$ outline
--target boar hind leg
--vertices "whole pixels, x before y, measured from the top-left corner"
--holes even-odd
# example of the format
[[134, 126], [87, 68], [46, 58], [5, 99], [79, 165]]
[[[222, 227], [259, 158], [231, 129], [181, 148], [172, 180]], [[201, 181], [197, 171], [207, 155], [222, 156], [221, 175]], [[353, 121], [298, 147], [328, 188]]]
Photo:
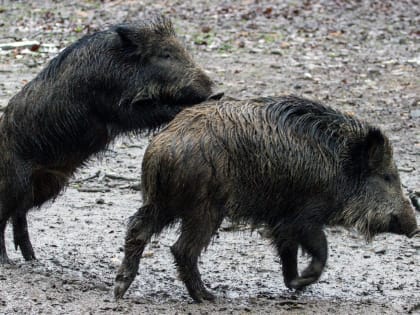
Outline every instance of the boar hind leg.
[[5, 240], [5, 232], [8, 220], [10, 216], [10, 212], [6, 212], [5, 202], [7, 194], [5, 191], [4, 186], [4, 182], [0, 180], [0, 265], [5, 264], [10, 264], [11, 262], [8, 257], [6, 249]]
[[136, 276], [139, 266], [140, 259], [146, 245], [154, 234], [159, 234], [165, 226], [169, 225], [173, 220], [173, 218], [168, 216], [163, 212], [150, 205], [146, 205], [139, 209], [129, 220], [125, 242], [124, 252], [125, 254], [121, 265], [117, 273], [114, 290], [114, 295], [116, 299], [122, 298]]
[[171, 251], [174, 257], [179, 273], [181, 279], [185, 284], [190, 295], [198, 304], [204, 300], [214, 301], [215, 296], [205, 288], [205, 286], [201, 279], [201, 276], [197, 264], [198, 258], [202, 251], [210, 242], [213, 235], [221, 223], [221, 219], [210, 218], [206, 218], [206, 214], [201, 216], [195, 216], [191, 218], [185, 218], [182, 223], [180, 236], [176, 243], [171, 247]]
[[16, 250], [19, 247], [24, 258], [27, 261], [36, 259], [29, 235], [26, 214], [26, 210], [25, 212], [17, 214], [13, 216], [13, 230], [14, 242]]
[[35, 256], [33, 248], [30, 239], [28, 230], [27, 217], [27, 212], [34, 206], [32, 189], [28, 188], [21, 188], [17, 194], [19, 201], [15, 205], [12, 217], [13, 235], [15, 248], [16, 250], [19, 248], [25, 260], [34, 260]]
[[18, 195], [22, 197], [12, 217], [13, 221], [13, 232], [15, 248], [20, 248], [22, 254], [25, 260], [32, 260], [36, 259], [29, 235], [27, 220], [27, 212], [35, 206], [39, 207], [45, 202], [58, 195], [67, 180], [67, 174], [43, 169], [32, 170], [30, 167], [27, 173], [31, 172], [32, 176], [26, 175], [31, 180], [25, 186], [20, 188], [20, 192]]
[[[1, 221], [0, 222], [0, 265], [5, 264], [9, 264], [11, 263], [7, 255], [6, 247], [5, 244], [5, 240], [4, 236], [7, 223], [7, 218], [2, 217]], [[1, 208], [0, 209], [0, 216], [1, 214]]]
[[290, 282], [289, 287], [297, 289], [300, 289], [304, 287], [317, 281], [321, 275], [325, 266], [328, 254], [327, 241], [324, 233], [321, 227], [317, 228], [314, 228], [301, 233], [299, 237], [299, 242], [305, 251], [306, 250], [312, 257], [311, 261], [307, 268], [303, 270], [301, 276], [296, 278]]
[[[16, 250], [20, 247], [23, 256], [25, 260], [31, 260], [35, 259], [35, 255], [29, 238], [27, 222], [26, 217], [26, 213], [19, 215], [13, 215], [13, 230], [14, 242]], [[10, 263], [6, 252], [4, 234], [7, 222], [7, 220], [3, 220], [0, 224], [0, 264], [5, 263]]]

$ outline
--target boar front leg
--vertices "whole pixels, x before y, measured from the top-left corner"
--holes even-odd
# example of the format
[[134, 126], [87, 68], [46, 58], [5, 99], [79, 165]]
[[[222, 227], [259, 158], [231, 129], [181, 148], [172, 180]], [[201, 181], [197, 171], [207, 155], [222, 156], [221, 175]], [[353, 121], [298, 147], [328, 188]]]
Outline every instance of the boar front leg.
[[282, 269], [284, 282], [287, 287], [291, 288], [290, 283], [298, 277], [297, 259], [298, 247], [298, 243], [291, 241], [285, 241], [277, 243], [277, 249], [282, 262]]
[[327, 241], [324, 233], [321, 227], [316, 227], [301, 232], [298, 238], [299, 242], [303, 248], [305, 250], [312, 256], [312, 260], [306, 269], [304, 269], [300, 276], [297, 277], [289, 283], [289, 288], [300, 289], [304, 287], [317, 281], [321, 275], [325, 266], [327, 260], [328, 252]]
[[296, 238], [293, 233], [293, 228], [289, 225], [283, 222], [279, 222], [271, 228], [271, 235], [273, 238], [273, 243], [275, 246], [282, 263], [282, 270], [284, 282], [288, 288], [292, 288], [291, 282], [298, 278], [298, 262], [297, 257], [299, 244], [296, 240]]
[[162, 209], [160, 209], [152, 205], [146, 205], [141, 208], [130, 218], [126, 235], [124, 249], [125, 254], [121, 265], [119, 269], [115, 280], [114, 295], [116, 299], [122, 298], [135, 278], [136, 275], [139, 268], [140, 259], [145, 248], [152, 236], [160, 233], [162, 229], [172, 222], [173, 218]]

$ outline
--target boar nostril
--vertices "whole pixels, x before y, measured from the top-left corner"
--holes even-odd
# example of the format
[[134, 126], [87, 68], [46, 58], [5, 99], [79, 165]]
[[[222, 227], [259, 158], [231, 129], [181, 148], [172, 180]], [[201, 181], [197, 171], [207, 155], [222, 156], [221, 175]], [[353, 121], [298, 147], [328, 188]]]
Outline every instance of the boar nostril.
[[420, 229], [416, 229], [416, 230], [411, 233], [410, 233], [408, 237], [411, 238], [415, 236], [420, 236]]

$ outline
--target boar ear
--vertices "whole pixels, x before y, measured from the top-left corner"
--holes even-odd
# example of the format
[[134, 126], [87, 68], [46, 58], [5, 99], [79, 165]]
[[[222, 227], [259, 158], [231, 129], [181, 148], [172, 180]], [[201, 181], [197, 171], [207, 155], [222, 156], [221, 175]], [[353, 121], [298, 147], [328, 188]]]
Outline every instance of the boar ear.
[[138, 32], [134, 29], [128, 25], [118, 25], [120, 26], [116, 26], [115, 31], [119, 36], [121, 40], [124, 47], [131, 47], [129, 48], [139, 47], [139, 43], [141, 42]]
[[357, 176], [355, 177], [363, 176], [370, 173], [380, 171], [380, 169], [386, 167], [392, 158], [392, 153], [389, 141], [379, 129], [375, 128], [370, 128], [365, 136], [360, 138], [350, 139], [348, 144], [349, 148], [349, 155], [346, 159], [346, 163], [344, 164], [345, 170], [349, 176]]
[[376, 170], [385, 166], [389, 162], [392, 157], [392, 153], [390, 149], [389, 141], [379, 129], [373, 128], [368, 131], [365, 140], [365, 144], [366, 152], [365, 152], [367, 159], [367, 163], [370, 170]]

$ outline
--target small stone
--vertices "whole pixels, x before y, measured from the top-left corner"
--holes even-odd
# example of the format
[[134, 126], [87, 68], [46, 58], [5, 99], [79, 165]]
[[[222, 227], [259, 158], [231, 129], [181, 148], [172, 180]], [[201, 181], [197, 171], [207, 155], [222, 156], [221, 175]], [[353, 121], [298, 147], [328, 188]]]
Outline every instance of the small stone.
[[379, 70], [375, 69], [369, 69], [368, 71], [368, 75], [372, 77], [376, 77], [381, 75], [381, 72]]
[[419, 118], [420, 116], [420, 109], [418, 109], [410, 111], [410, 116], [413, 118]]
[[130, 189], [137, 191], [141, 191], [141, 183], [139, 182], [135, 183], [134, 182], [131, 186], [130, 184]]
[[202, 32], [205, 33], [209, 33], [211, 31], [211, 27], [207, 26], [203, 26], [201, 29]]
[[408, 60], [407, 61], [408, 63], [413, 64], [420, 65], [420, 57], [418, 57]]
[[284, 49], [291, 47], [289, 46], [291, 45], [287, 42], [282, 42], [280, 45], [281, 48]]
[[149, 258], [153, 257], [154, 253], [150, 251], [148, 252], [143, 253], [142, 257], [145, 258]]
[[313, 77], [310, 73], [306, 72], [303, 74], [303, 77], [306, 79], [312, 79]]
[[263, 52], [263, 51], [262, 49], [254, 48], [252, 49], [251, 50], [250, 48], [249, 53], [254, 54], [259, 54]]
[[375, 254], [384, 254], [386, 252], [386, 248], [382, 247], [379, 247], [374, 250]]
[[281, 50], [277, 49], [274, 49], [270, 51], [271, 54], [276, 55], [280, 55], [281, 56], [283, 54]]
[[393, 65], [398, 64], [398, 61], [393, 59], [389, 59], [391, 60], [384, 61], [383, 64], [386, 65]]
[[96, 204], [104, 204], [105, 202], [106, 201], [102, 198], [98, 198], [97, 200], [96, 198]]
[[115, 257], [112, 257], [110, 263], [111, 261], [111, 265], [115, 266], [119, 266], [121, 264], [121, 260], [119, 258]]

